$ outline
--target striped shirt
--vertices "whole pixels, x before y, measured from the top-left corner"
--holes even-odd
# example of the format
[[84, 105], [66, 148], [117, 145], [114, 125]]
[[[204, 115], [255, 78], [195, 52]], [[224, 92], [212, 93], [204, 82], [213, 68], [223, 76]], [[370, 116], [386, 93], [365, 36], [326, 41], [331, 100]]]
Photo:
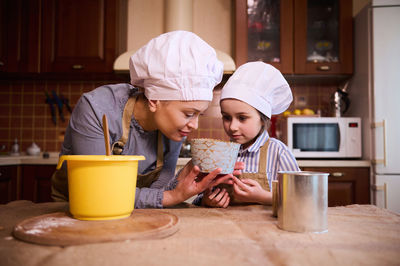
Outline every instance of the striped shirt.
[[266, 167], [267, 171], [267, 176], [270, 188], [272, 190], [272, 180], [277, 180], [278, 171], [300, 171], [299, 167], [296, 160], [294, 156], [287, 146], [279, 140], [274, 138], [270, 138], [267, 132], [268, 131], [264, 131], [256, 140], [253, 144], [246, 149], [240, 149], [238, 157], [238, 161], [241, 161], [245, 163], [244, 173], [257, 173], [258, 171], [260, 148], [265, 144], [268, 139], [270, 139], [267, 155]]

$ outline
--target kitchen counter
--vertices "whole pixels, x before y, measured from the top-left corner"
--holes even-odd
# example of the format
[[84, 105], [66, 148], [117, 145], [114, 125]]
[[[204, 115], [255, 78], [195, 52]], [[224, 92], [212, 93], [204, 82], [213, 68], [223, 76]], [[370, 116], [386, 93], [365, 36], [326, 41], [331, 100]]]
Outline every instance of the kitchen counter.
[[[370, 167], [371, 163], [369, 160], [327, 160], [325, 159], [321, 160], [317, 160], [313, 159], [315, 160], [297, 160], [299, 167]], [[177, 166], [183, 166], [191, 159], [189, 158], [179, 158], [178, 161]]]
[[[43, 154], [36, 156], [23, 155], [19, 156], [0, 156], [0, 165], [19, 165], [23, 164], [38, 165], [48, 165], [52, 164], [56, 165], [58, 161], [59, 152], [51, 152], [49, 158], [43, 158]], [[300, 167], [368, 167], [372, 164], [367, 160], [327, 160], [297, 160]], [[180, 168], [185, 165], [191, 158], [179, 158], [177, 164], [177, 168]]]
[[372, 163], [368, 160], [324, 160], [326, 159], [321, 160], [317, 160], [313, 159], [315, 160], [297, 160], [299, 167], [370, 167]]
[[270, 206], [253, 205], [230, 207], [226, 209], [195, 207], [189, 204], [183, 204], [176, 207], [162, 210], [177, 216], [179, 220], [177, 233], [162, 239], [132, 240], [71, 246], [67, 247], [49, 246], [28, 243], [15, 239], [11, 234], [13, 227], [18, 223], [28, 218], [55, 212], [64, 211], [69, 207], [66, 203], [45, 203], [37, 204], [27, 201], [15, 201], [5, 205], [0, 205], [0, 261], [2, 266], [19, 265], [122, 265], [288, 265], [400, 265], [400, 215], [371, 205], [352, 205], [344, 207], [328, 208], [328, 232], [320, 234], [310, 233], [292, 233], [278, 229], [276, 218], [272, 217], [272, 211]]
[[0, 156], [0, 166], [3, 165], [21, 165], [23, 164], [28, 165], [26, 164], [33, 165], [56, 165], [58, 162], [59, 153], [57, 152], [50, 152], [49, 154], [49, 158], [43, 158], [43, 153], [40, 153], [40, 154], [36, 156], [32, 156], [24, 154], [22, 154], [18, 156]]

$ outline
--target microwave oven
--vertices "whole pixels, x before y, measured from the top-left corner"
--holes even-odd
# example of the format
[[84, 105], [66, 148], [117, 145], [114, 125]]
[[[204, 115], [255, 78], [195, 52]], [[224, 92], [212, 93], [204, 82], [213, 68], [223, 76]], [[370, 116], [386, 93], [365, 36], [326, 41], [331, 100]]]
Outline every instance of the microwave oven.
[[298, 117], [292, 116], [287, 118], [286, 129], [284, 132], [284, 141], [292, 152], [296, 158], [361, 158], [362, 153], [361, 140], [361, 118], [355, 117]]

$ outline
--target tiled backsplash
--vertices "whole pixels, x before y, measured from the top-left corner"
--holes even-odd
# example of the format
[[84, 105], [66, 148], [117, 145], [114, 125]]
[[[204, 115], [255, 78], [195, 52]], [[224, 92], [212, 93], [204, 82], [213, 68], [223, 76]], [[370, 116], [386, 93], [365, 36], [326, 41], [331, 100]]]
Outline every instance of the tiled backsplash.
[[[60, 149], [67, 124], [68, 124], [69, 114], [64, 105], [63, 113], [65, 117], [65, 122], [61, 121], [56, 106], [57, 123], [53, 123], [49, 106], [46, 102], [45, 90], [51, 95], [54, 90], [58, 95], [62, 95], [68, 99], [72, 108], [78, 100], [82, 93], [89, 91], [101, 85], [121, 82], [119, 81], [51, 81], [0, 81], [0, 147], [5, 144], [5, 150], [10, 152], [14, 139], [18, 139], [21, 151], [25, 151], [34, 141], [43, 151], [54, 152], [58, 152]], [[320, 109], [323, 116], [329, 114], [329, 107], [330, 95], [336, 90], [336, 86], [321, 86], [293, 85], [292, 89], [294, 96], [294, 100], [289, 109], [302, 108], [307, 107], [316, 110]], [[200, 117], [198, 129], [190, 134], [189, 138], [200, 137], [210, 137], [228, 140], [222, 126], [219, 104], [220, 92], [220, 87], [214, 91], [214, 99], [210, 107], [204, 115]]]
[[6, 150], [9, 151], [15, 139], [19, 139], [20, 151], [25, 151], [34, 142], [44, 151], [52, 152], [59, 151], [63, 140], [63, 136], [68, 123], [69, 113], [64, 105], [63, 112], [66, 121], [61, 121], [56, 104], [54, 106], [56, 113], [56, 124], [53, 123], [49, 104], [46, 103], [46, 91], [51, 97], [54, 90], [58, 96], [62, 95], [69, 100], [72, 109], [82, 93], [89, 91], [105, 83], [83, 81], [31, 81], [21, 82], [17, 81], [9, 82], [2, 81], [0, 84], [0, 145], [6, 145]]

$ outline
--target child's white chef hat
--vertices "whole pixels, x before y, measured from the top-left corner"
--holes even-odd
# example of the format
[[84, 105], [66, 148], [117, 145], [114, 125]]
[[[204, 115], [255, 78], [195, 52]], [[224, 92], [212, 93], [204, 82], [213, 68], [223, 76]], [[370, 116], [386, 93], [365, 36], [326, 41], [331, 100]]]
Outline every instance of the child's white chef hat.
[[183, 31], [173, 31], [161, 35], [151, 40], [144, 46], [137, 51], [130, 59], [130, 68], [131, 84], [144, 88], [146, 97], [151, 100], [180, 100], [184, 101], [199, 100], [211, 101], [213, 96], [213, 89], [217, 84], [221, 82], [223, 73], [223, 63], [217, 59], [215, 50], [198, 36], [191, 32]]
[[279, 114], [285, 111], [289, 106], [293, 99], [291, 90], [287, 82], [280, 72], [279, 70], [268, 64], [259, 61], [257, 62], [250, 62], [242, 65], [237, 69], [224, 86], [221, 93], [221, 100], [231, 98], [240, 100], [252, 106], [269, 118], [274, 114]]

